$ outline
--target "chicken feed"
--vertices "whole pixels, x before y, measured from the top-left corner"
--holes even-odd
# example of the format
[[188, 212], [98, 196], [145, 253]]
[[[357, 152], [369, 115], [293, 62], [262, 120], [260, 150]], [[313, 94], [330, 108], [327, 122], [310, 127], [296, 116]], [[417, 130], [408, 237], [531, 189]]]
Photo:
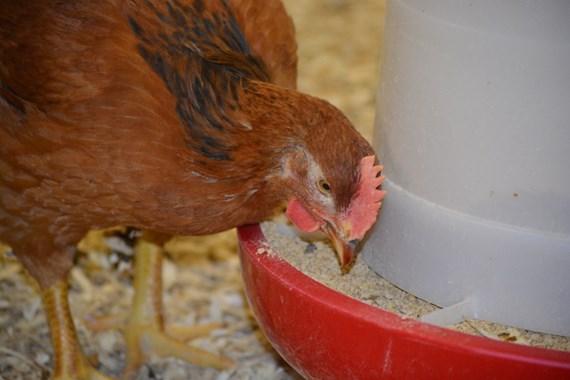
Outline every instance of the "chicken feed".
[[[323, 284], [342, 293], [366, 303], [411, 318], [419, 318], [439, 308], [401, 289], [378, 275], [368, 267], [362, 258], [358, 258], [354, 266], [348, 274], [342, 275], [334, 251], [326, 241], [309, 242], [298, 238], [292, 228], [284, 224], [276, 222], [267, 222], [261, 226], [275, 255], [285, 260], [302, 272]], [[508, 342], [559, 350], [570, 351], [570, 337], [560, 336], [540, 333], [482, 320], [466, 320], [458, 324], [447, 327], [467, 333]]]

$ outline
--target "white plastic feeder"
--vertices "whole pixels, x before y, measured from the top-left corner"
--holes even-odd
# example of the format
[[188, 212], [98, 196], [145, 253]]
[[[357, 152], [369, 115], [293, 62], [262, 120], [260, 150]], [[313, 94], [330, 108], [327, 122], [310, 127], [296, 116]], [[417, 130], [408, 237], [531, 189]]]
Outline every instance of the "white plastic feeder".
[[570, 1], [556, 0], [533, 1], [391, 0], [388, 6], [375, 142], [388, 179], [384, 185], [388, 193], [379, 221], [364, 250], [365, 259], [380, 274], [404, 289], [445, 308], [423, 318], [429, 322], [448, 325], [464, 318], [480, 318], [543, 332], [570, 335]]

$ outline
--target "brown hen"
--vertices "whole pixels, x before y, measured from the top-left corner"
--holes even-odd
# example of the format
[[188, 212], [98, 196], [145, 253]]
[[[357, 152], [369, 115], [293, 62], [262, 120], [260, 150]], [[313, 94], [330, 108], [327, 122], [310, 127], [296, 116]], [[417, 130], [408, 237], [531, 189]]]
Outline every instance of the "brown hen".
[[66, 277], [71, 266], [75, 245], [89, 229], [125, 225], [150, 232], [147, 241], [138, 242], [134, 304], [126, 334], [129, 355], [125, 376], [130, 376], [151, 352], [222, 368], [231, 364], [230, 360], [188, 347], [164, 334], [161, 311], [160, 244], [172, 234], [196, 235], [212, 233], [270, 218], [285, 204], [289, 219], [303, 231], [323, 230], [331, 237], [344, 269], [353, 261], [355, 247], [374, 222], [382, 199], [380, 167], [376, 165], [372, 149], [339, 110], [324, 101], [296, 91], [296, 47], [293, 24], [279, 0], [130, 0], [74, 1], [40, 0], [32, 1], [4, 0], [0, 5], [0, 239], [9, 245], [41, 287], [54, 343], [54, 379], [104, 379], [81, 354], [68, 307]]

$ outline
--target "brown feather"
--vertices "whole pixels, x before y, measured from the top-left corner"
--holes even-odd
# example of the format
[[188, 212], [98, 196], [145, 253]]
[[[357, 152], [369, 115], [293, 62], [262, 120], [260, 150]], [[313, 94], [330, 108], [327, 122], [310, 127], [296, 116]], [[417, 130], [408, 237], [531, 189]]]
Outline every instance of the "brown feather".
[[231, 5], [235, 12], [237, 20], [254, 54], [262, 59], [266, 66], [272, 82], [283, 87], [296, 88], [297, 76], [297, 46], [293, 21], [286, 11], [281, 0], [268, 0], [264, 1], [254, 0], [230, 0]]

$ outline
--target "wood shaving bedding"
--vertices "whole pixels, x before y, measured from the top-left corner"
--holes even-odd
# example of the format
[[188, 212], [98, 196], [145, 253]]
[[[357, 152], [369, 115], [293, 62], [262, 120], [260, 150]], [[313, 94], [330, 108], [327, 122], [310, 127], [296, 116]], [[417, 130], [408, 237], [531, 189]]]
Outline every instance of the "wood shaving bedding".
[[[235, 360], [237, 366], [225, 371], [198, 367], [177, 359], [155, 359], [140, 369], [136, 380], [180, 380], [184, 379], [217, 380], [256, 379], [279, 380], [300, 380], [299, 376], [278, 357], [264, 337], [251, 315], [244, 296], [238, 258], [235, 254], [229, 258], [200, 265], [179, 266], [166, 259], [164, 264], [165, 288], [164, 308], [167, 322], [186, 325], [219, 323], [223, 326], [206, 336], [188, 343], [212, 352], [226, 355]], [[2, 270], [20, 274], [0, 279], [0, 373], [1, 379], [20, 380], [42, 380], [48, 378], [51, 366], [52, 350], [48, 329], [39, 297], [34, 287], [24, 274], [19, 264], [10, 260]], [[133, 291], [128, 281], [118, 281], [115, 273], [104, 270], [86, 272], [81, 264], [73, 269], [77, 273], [71, 276], [71, 287], [70, 292], [72, 311], [79, 333], [82, 346], [90, 359], [105, 373], [119, 378], [125, 359], [125, 349], [122, 334], [116, 329], [93, 333], [85, 326], [90, 317], [126, 314], [129, 309]]]

